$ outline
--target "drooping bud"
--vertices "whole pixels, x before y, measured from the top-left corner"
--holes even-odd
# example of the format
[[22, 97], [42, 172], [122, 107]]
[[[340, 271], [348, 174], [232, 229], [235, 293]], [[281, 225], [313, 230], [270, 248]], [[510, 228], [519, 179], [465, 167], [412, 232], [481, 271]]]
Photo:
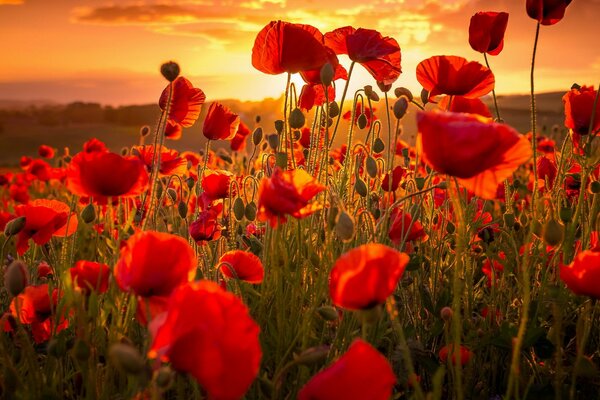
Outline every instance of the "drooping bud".
[[361, 113], [358, 118], [357, 121], [357, 125], [360, 129], [364, 129], [367, 125], [368, 124], [368, 120], [366, 114], [362, 113]]
[[156, 373], [156, 385], [162, 389], [166, 389], [170, 387], [174, 380], [175, 375], [172, 369], [168, 366], [162, 366]]
[[180, 68], [178, 64], [172, 61], [170, 61], [161, 65], [161, 69], [160, 70], [162, 75], [170, 82], [172, 82], [179, 76], [180, 72]]
[[234, 201], [233, 206], [233, 210], [235, 218], [239, 221], [243, 219], [245, 212], [245, 206], [243, 201], [241, 197], [238, 196]]
[[96, 218], [96, 214], [94, 206], [92, 203], [90, 203], [82, 210], [81, 215], [82, 220], [87, 224], [92, 223]]
[[25, 226], [26, 222], [26, 218], [25, 216], [22, 216], [15, 218], [8, 222], [5, 227], [4, 234], [7, 236], [12, 236], [16, 235], [21, 232], [21, 231]]
[[353, 218], [350, 214], [345, 211], [341, 211], [338, 218], [337, 222], [335, 226], [335, 230], [337, 235], [343, 242], [347, 242], [351, 240], [354, 236], [355, 228], [355, 223]]
[[188, 206], [187, 205], [184, 201], [180, 201], [178, 204], [178, 213], [181, 218], [184, 219], [187, 217], [188, 210]]
[[291, 128], [294, 129], [299, 129], [303, 127], [305, 123], [305, 117], [300, 108], [296, 107], [290, 114], [289, 123]]
[[28, 270], [27, 265], [23, 262], [19, 260], [15, 260], [8, 266], [5, 272], [4, 279], [4, 284], [7, 291], [11, 296], [15, 297], [22, 293], [28, 283]]
[[545, 223], [543, 230], [543, 238], [546, 243], [551, 246], [555, 246], [561, 243], [564, 237], [564, 226], [559, 222], [553, 218], [552, 218]]
[[377, 177], [378, 171], [377, 163], [375, 159], [371, 156], [368, 156], [366, 160], [366, 170], [369, 176], [373, 179]]
[[337, 310], [333, 307], [331, 306], [322, 306], [317, 309], [318, 314], [324, 319], [327, 321], [336, 321], [339, 319], [339, 315]]
[[371, 85], [368, 85], [364, 87], [365, 95], [372, 101], [378, 102], [380, 99], [377, 93], [373, 91], [373, 89]]
[[170, 187], [167, 191], [167, 194], [169, 198], [173, 201], [175, 201], [177, 198], [177, 191], [175, 189], [171, 188]]
[[408, 100], [405, 96], [401, 96], [394, 104], [393, 109], [394, 116], [399, 120], [403, 118], [407, 111], [409, 105]]
[[280, 134], [283, 132], [284, 126], [284, 121], [282, 120], [276, 120], [274, 123], [275, 128], [278, 134]]
[[320, 345], [318, 346], [312, 347], [305, 350], [297, 356], [296, 355], [295, 360], [296, 364], [306, 365], [310, 366], [321, 362], [325, 360], [329, 354], [330, 346], [326, 345]]
[[328, 62], [321, 67], [320, 74], [321, 83], [327, 87], [328, 86], [332, 83], [335, 73], [333, 66]]
[[125, 373], [135, 375], [140, 373], [144, 368], [145, 362], [137, 349], [129, 345], [122, 343], [117, 343], [112, 345], [109, 351], [109, 356], [111, 360], [115, 365], [118, 368]]
[[396, 97], [399, 98], [402, 96], [406, 96], [410, 102], [411, 101], [414, 99], [412, 92], [407, 88], [403, 87], [397, 87], [394, 92]]
[[276, 134], [271, 134], [266, 136], [266, 138], [269, 145], [273, 150], [276, 150], [279, 146], [279, 136]]
[[334, 118], [338, 116], [340, 111], [340, 110], [339, 106], [337, 102], [333, 101], [328, 104], [329, 112], [329, 116], [330, 118]]
[[385, 145], [382, 139], [378, 137], [378, 138], [375, 139], [373, 146], [373, 152], [377, 154], [378, 154], [384, 151], [385, 147]]
[[259, 145], [262, 140], [263, 136], [263, 131], [261, 127], [257, 127], [254, 131], [252, 135], [252, 140], [254, 145], [257, 146]]
[[421, 92], [421, 95], [420, 95], [423, 105], [427, 104], [429, 101], [429, 92], [425, 89], [424, 88]]
[[256, 217], [257, 209], [257, 205], [253, 202], [251, 202], [246, 205], [244, 213], [245, 217], [250, 221], [254, 221]]
[[508, 213], [508, 212], [503, 215], [503, 217], [504, 225], [509, 228], [512, 228], [515, 224], [516, 221], [515, 216], [513, 213]]
[[368, 188], [366, 184], [362, 179], [358, 177], [356, 180], [354, 187], [357, 193], [362, 197], [366, 197], [368, 193]]

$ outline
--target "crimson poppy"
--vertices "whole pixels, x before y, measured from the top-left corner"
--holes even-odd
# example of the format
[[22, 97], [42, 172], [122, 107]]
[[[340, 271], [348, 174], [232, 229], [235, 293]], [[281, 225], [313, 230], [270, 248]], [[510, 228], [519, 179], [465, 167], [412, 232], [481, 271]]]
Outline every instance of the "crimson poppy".
[[[584, 86], [580, 88], [573, 88], [563, 96], [564, 109], [565, 113], [565, 126], [580, 135], [587, 135], [590, 130], [590, 126], [592, 122], [592, 116], [594, 112], [594, 102], [598, 92], [592, 87]], [[600, 131], [600, 100], [596, 105], [594, 124], [591, 128], [592, 135]]]
[[[184, 158], [180, 156], [178, 151], [162, 146], [160, 148], [160, 164], [159, 171], [161, 175], [184, 175], [187, 169], [187, 162]], [[132, 153], [138, 156], [140, 160], [144, 162], [148, 171], [151, 171], [153, 167], [153, 162], [158, 161], [158, 154], [155, 154], [155, 148], [152, 144], [145, 146], [134, 146]]]
[[565, 284], [574, 294], [579, 295], [588, 296], [595, 299], [600, 299], [600, 252], [586, 250], [579, 253], [570, 265], [561, 265], [560, 272], [560, 278]]
[[228, 140], [234, 137], [239, 127], [240, 119], [238, 115], [232, 112], [229, 108], [218, 102], [213, 102], [210, 106], [204, 121], [203, 128], [203, 133], [206, 138], [210, 140]]
[[564, 16], [567, 6], [570, 4], [572, 0], [526, 0], [526, 10], [529, 17], [539, 22], [543, 25], [553, 25], [559, 22]]
[[396, 166], [391, 173], [392, 178], [390, 183], [390, 174], [389, 172], [385, 174], [382, 180], [381, 185], [382, 190], [388, 192], [393, 192], [397, 190], [399, 186], [401, 180], [405, 174], [405, 169], [400, 166]]
[[194, 239], [197, 244], [201, 245], [207, 242], [219, 239], [221, 236], [221, 232], [224, 228], [218, 223], [218, 216], [222, 210], [223, 205], [220, 203], [207, 208], [199, 212], [197, 219], [190, 224], [189, 231], [190, 236]]
[[233, 177], [233, 174], [225, 170], [206, 170], [201, 182], [201, 185], [204, 191], [203, 193], [210, 202], [219, 199], [223, 199], [229, 197], [230, 184]]
[[464, 58], [456, 56], [434, 56], [419, 63], [417, 67], [417, 79], [424, 89], [429, 92], [429, 100], [433, 101], [436, 96], [442, 94], [457, 96], [463, 96], [470, 99], [482, 97], [492, 91], [495, 85], [495, 78], [491, 70], [477, 62], [472, 61], [470, 62]]
[[[500, 278], [500, 274], [504, 271], [504, 265], [500, 261], [496, 260], [491, 260], [487, 257], [482, 266], [482, 273], [486, 276], [487, 280], [487, 287], [493, 287]], [[498, 254], [500, 260], [505, 260], [506, 257], [503, 251]]]
[[264, 277], [264, 268], [260, 259], [252, 253], [240, 250], [233, 250], [227, 252], [220, 257], [218, 265], [223, 275], [229, 278], [236, 278], [240, 280], [255, 284], [258, 284], [262, 282]]
[[[462, 366], [466, 365], [472, 358], [474, 354], [466, 347], [461, 345], [458, 351], [453, 351], [451, 358], [452, 363], [456, 363], [458, 357], [460, 362]], [[439, 357], [442, 362], [445, 363], [448, 361], [448, 357], [453, 348], [453, 344], [448, 346], [445, 346], [441, 348], [438, 354]]]
[[38, 149], [38, 154], [43, 158], [50, 159], [54, 157], [55, 153], [54, 149], [52, 147], [45, 145], [41, 145]]
[[197, 261], [193, 250], [186, 240], [178, 236], [154, 231], [147, 231], [137, 233], [130, 237], [121, 249], [119, 259], [114, 268], [114, 275], [117, 283], [123, 291], [132, 291], [136, 294], [143, 297], [169, 295], [174, 288], [192, 279], [196, 271]]
[[25, 224], [22, 230], [18, 234], [16, 248], [19, 255], [25, 254], [29, 247], [29, 238], [39, 245], [44, 245], [54, 236], [62, 237], [71, 235], [77, 230], [78, 222], [77, 216], [71, 212], [70, 207], [61, 201], [55, 200], [37, 199], [28, 204], [15, 207], [15, 213], [17, 217], [25, 216]]
[[283, 171], [276, 167], [271, 177], [262, 179], [259, 189], [258, 200], [258, 216], [261, 221], [269, 220], [272, 226], [276, 226], [277, 224], [286, 220], [286, 215], [291, 215], [296, 218], [303, 218], [313, 213], [322, 207], [315, 203], [309, 203], [312, 198], [325, 189], [325, 186], [320, 184], [305, 170], [299, 169], [287, 171]]
[[439, 103], [440, 109], [453, 112], [475, 114], [488, 118], [492, 118], [492, 115], [488, 107], [481, 99], [477, 98], [470, 99], [462, 96], [444, 96]]
[[93, 197], [95, 201], [105, 202], [107, 197], [131, 197], [139, 195], [147, 188], [149, 178], [143, 163], [137, 157], [124, 157], [114, 153], [99, 151], [87, 152], [83, 151], [73, 157], [67, 169], [67, 188], [73, 193], [80, 196]]
[[478, 196], [490, 199], [495, 197], [498, 184], [511, 176], [514, 171], [531, 157], [531, 147], [526, 137], [521, 135], [517, 131], [505, 124], [492, 123], [487, 119], [468, 114], [445, 112], [418, 112], [417, 117], [418, 130], [417, 145], [421, 148], [424, 161], [438, 172], [459, 178], [459, 182]]
[[294, 24], [283, 21], [270, 21], [258, 34], [255, 40], [252, 51], [252, 65], [258, 70], [267, 74], [295, 73], [319, 68], [328, 61], [328, 52], [323, 43], [323, 35], [318, 29], [309, 25]]
[[165, 128], [165, 137], [174, 140], [179, 140], [182, 136], [182, 126], [172, 120], [167, 120], [167, 122]]
[[298, 400], [387, 400], [391, 397], [393, 388], [396, 383], [396, 377], [390, 364], [387, 359], [368, 343], [361, 339], [356, 339], [349, 348], [347, 352], [331, 365], [313, 377], [301, 390], [298, 396]]
[[542, 156], [537, 159], [537, 163], [538, 179], [542, 180], [545, 187], [546, 180], [548, 182], [550, 190], [552, 188], [558, 172], [557, 168], [556, 163], [546, 156]]
[[108, 150], [106, 146], [103, 142], [96, 138], [93, 138], [83, 144], [83, 151], [87, 153], [100, 152], [108, 152]]
[[334, 304], [340, 307], [352, 310], [359, 310], [368, 309], [385, 302], [395, 289], [409, 261], [408, 255], [381, 244], [370, 243], [350, 250], [339, 257], [331, 270], [329, 278], [329, 291]]
[[36, 159], [31, 161], [26, 168], [27, 173], [31, 174], [41, 181], [46, 182], [53, 178], [53, 172], [52, 168], [48, 163], [40, 159]]
[[509, 14], [505, 12], [478, 12], [471, 17], [469, 29], [469, 42], [472, 48], [476, 51], [493, 55], [497, 55], [502, 51], [504, 44], [504, 37], [508, 22]]
[[310, 110], [315, 106], [320, 106], [324, 104], [326, 100], [330, 102], [335, 101], [335, 90], [332, 86], [328, 86], [327, 91], [327, 98], [326, 98], [324, 89], [322, 84], [305, 84], [302, 88], [298, 101], [298, 107], [306, 111]]
[[249, 127], [244, 123], [241, 120], [237, 131], [235, 135], [231, 140], [230, 145], [232, 151], [243, 151], [246, 146], [247, 138], [251, 133]]
[[[180, 75], [164, 89], [159, 100], [159, 105], [162, 111], [168, 111], [167, 120], [184, 127], [190, 127], [195, 123], [200, 113], [202, 104], [205, 102], [206, 97], [202, 90], [198, 88], [194, 88], [190, 81]], [[172, 87], [173, 91], [170, 104], [168, 104], [169, 96]]]
[[410, 213], [403, 211], [400, 207], [396, 207], [390, 214], [390, 226], [388, 234], [393, 243], [398, 244], [404, 241], [408, 242], [416, 240], [427, 240], [427, 234], [420, 222], [412, 217]]
[[74, 283], [84, 294], [89, 295], [92, 291], [96, 291], [99, 294], [106, 292], [108, 288], [109, 273], [110, 271], [109, 267], [105, 264], [90, 261], [80, 260], [69, 270], [71, 278]]
[[159, 358], [170, 363], [175, 370], [191, 374], [206, 391], [210, 399], [221, 400], [241, 399], [258, 374], [262, 354], [259, 339], [260, 328], [249, 314], [248, 309], [238, 297], [224, 290], [216, 283], [203, 280], [183, 285], [176, 289], [170, 297], [164, 321], [154, 336], [149, 353], [149, 358]]
[[364, 66], [374, 78], [378, 82], [388, 85], [396, 81], [401, 73], [401, 53], [400, 48], [396, 40], [392, 38], [382, 36], [381, 33], [375, 30], [361, 28], [357, 29], [350, 26], [346, 26], [325, 34], [325, 44], [337, 54], [347, 54], [351, 60], [359, 63]]

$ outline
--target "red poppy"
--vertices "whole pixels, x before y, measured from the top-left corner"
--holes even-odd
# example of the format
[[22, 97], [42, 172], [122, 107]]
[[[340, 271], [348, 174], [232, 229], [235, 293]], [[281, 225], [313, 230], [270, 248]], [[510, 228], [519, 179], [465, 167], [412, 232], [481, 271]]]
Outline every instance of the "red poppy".
[[53, 176], [53, 172], [52, 168], [48, 163], [43, 160], [39, 159], [34, 159], [31, 163], [30, 162], [26, 168], [26, 172], [34, 176], [39, 180], [45, 182], [49, 181]]
[[395, 39], [388, 37], [383, 37], [378, 31], [360, 28], [356, 29], [350, 26], [346, 26], [325, 34], [325, 44], [337, 54], [347, 54], [351, 60], [359, 63], [364, 66], [374, 78], [378, 82], [388, 85], [396, 81], [401, 73], [401, 53], [399, 45]]
[[[326, 48], [328, 56], [327, 62], [331, 65], [334, 71], [333, 81], [340, 79], [348, 80], [347, 72], [344, 67], [340, 64], [337, 56], [333, 50], [329, 48]], [[309, 85], [322, 85], [321, 74], [322, 64], [316, 68], [310, 70], [306, 70], [300, 71], [300, 74], [305, 83]], [[317, 39], [324, 42], [324, 37], [316, 35]]]
[[93, 138], [83, 144], [83, 151], [87, 153], [100, 152], [108, 152], [108, 150], [105, 144], [101, 141], [95, 138]]
[[328, 61], [328, 54], [327, 49], [323, 44], [323, 35], [318, 29], [309, 25], [295, 24], [282, 21], [272, 21], [257, 34], [252, 51], [252, 65], [258, 70], [267, 74], [295, 73], [319, 68]]
[[107, 197], [131, 197], [139, 195], [148, 187], [148, 174], [142, 162], [136, 157], [123, 157], [114, 153], [99, 151], [88, 152], [84, 151], [73, 157], [67, 169], [67, 188], [73, 193], [80, 196], [93, 197], [95, 201], [105, 202]]
[[171, 234], [151, 231], [137, 233], [130, 237], [120, 251], [120, 257], [114, 269], [114, 275], [120, 288], [125, 291], [132, 291], [136, 294], [143, 297], [169, 295], [175, 287], [187, 282], [194, 277], [197, 263], [194, 251], [185, 239]]
[[48, 263], [44, 261], [43, 261], [38, 264], [37, 269], [37, 275], [39, 279], [48, 278], [49, 275], [53, 275], [54, 273], [52, 269]]
[[[494, 286], [500, 278], [500, 274], [504, 271], [504, 265], [500, 261], [496, 260], [491, 260], [487, 257], [482, 266], [482, 270], [483, 274], [487, 277], [487, 286], [490, 287]], [[505, 254], [501, 251], [498, 255], [501, 261], [506, 259]]]
[[444, 110], [454, 112], [474, 114], [488, 118], [492, 118], [492, 115], [488, 107], [481, 99], [477, 98], [470, 99], [462, 96], [444, 96], [439, 103], [439, 107]]
[[203, 133], [206, 138], [212, 140], [228, 140], [234, 137], [239, 127], [240, 119], [238, 115], [232, 112], [229, 108], [218, 102], [213, 102], [210, 106], [203, 124]]
[[230, 142], [230, 146], [232, 151], [242, 151], [246, 148], [247, 137], [252, 133], [247, 125], [241, 121], [240, 122], [237, 132]]
[[498, 184], [511, 176], [514, 171], [531, 157], [531, 148], [528, 140], [508, 125], [493, 123], [486, 119], [474, 115], [446, 112], [419, 112], [417, 116], [418, 130], [417, 145], [421, 148], [424, 161], [438, 172], [459, 178], [459, 181], [476, 195], [484, 198], [493, 199], [496, 194]]
[[335, 263], [330, 273], [329, 282], [329, 291], [334, 304], [340, 307], [352, 310], [368, 309], [385, 302], [395, 289], [409, 261], [408, 255], [381, 244], [371, 243], [353, 249], [340, 256]]
[[[160, 148], [161, 153], [160, 156], [160, 166], [159, 171], [161, 175], [184, 175], [187, 169], [187, 160], [180, 156], [178, 151], [162, 146]], [[153, 167], [153, 163], [158, 159], [158, 154], [155, 155], [154, 145], [149, 145], [145, 146], [134, 146], [132, 153], [137, 155], [141, 161], [143, 161], [148, 171], [151, 171]]]
[[182, 136], [182, 126], [172, 120], [167, 120], [166, 126], [165, 129], [165, 137], [174, 140], [179, 140]]
[[221, 232], [224, 228], [218, 223], [218, 217], [223, 207], [221, 203], [199, 212], [197, 219], [190, 224], [189, 231], [190, 236], [194, 239], [197, 244], [201, 245], [207, 242], [219, 239], [221, 236]]
[[391, 397], [394, 386], [397, 380], [392, 368], [387, 359], [368, 343], [361, 339], [356, 339], [349, 348], [347, 352], [331, 365], [313, 377], [301, 390], [298, 396], [298, 400], [387, 400]]
[[17, 217], [24, 216], [26, 220], [23, 229], [18, 233], [16, 248], [19, 255], [25, 254], [29, 247], [29, 238], [39, 245], [44, 245], [54, 236], [64, 237], [72, 234], [77, 230], [78, 222], [77, 216], [70, 209], [68, 205], [60, 201], [56, 200], [37, 199], [28, 204], [15, 207], [15, 213]]
[[335, 101], [335, 90], [332, 86], [328, 86], [327, 94], [327, 98], [326, 98], [324, 89], [322, 84], [305, 84], [302, 88], [298, 101], [298, 107], [306, 111], [310, 110], [315, 106], [320, 106], [324, 104], [326, 100], [330, 102]]
[[223, 275], [229, 278], [234, 278], [254, 284], [258, 284], [262, 282], [264, 277], [264, 268], [260, 259], [252, 253], [240, 250], [233, 250], [227, 252], [220, 257], [218, 265]]
[[[590, 130], [595, 99], [597, 95], [597, 91], [592, 87], [584, 86], [580, 88], [573, 88], [563, 96], [563, 100], [565, 112], [565, 126], [580, 135], [587, 135]], [[600, 132], [600, 100], [596, 106], [594, 122], [592, 129], [592, 134]]]
[[537, 159], [537, 163], [538, 179], [541, 179], [543, 182], [543, 186], [545, 186], [545, 182], [547, 181], [551, 190], [558, 172], [557, 168], [556, 163], [547, 157], [542, 156]]
[[197, 281], [182, 286], [175, 290], [170, 298], [164, 323], [159, 327], [152, 343], [149, 353], [150, 358], [160, 357], [164, 361], [168, 361], [175, 370], [191, 374], [207, 392], [210, 399], [221, 400], [241, 399], [258, 374], [262, 354], [259, 339], [260, 328], [250, 316], [248, 309], [238, 297], [220, 288], [218, 284], [208, 281]]
[[442, 94], [457, 96], [463, 96], [470, 99], [482, 97], [492, 91], [495, 85], [495, 79], [493, 74], [490, 70], [479, 63], [473, 61], [469, 62], [464, 58], [456, 56], [434, 56], [419, 63], [417, 67], [417, 79], [424, 89], [428, 91], [430, 101], [434, 100], [435, 96]]
[[561, 265], [560, 272], [560, 278], [571, 291], [577, 295], [589, 296], [595, 299], [600, 299], [600, 252], [586, 250], [579, 253], [570, 265]]
[[286, 220], [286, 215], [291, 215], [296, 218], [303, 218], [313, 213], [322, 207], [315, 203], [308, 202], [326, 187], [320, 184], [305, 170], [299, 169], [287, 171], [283, 171], [277, 167], [270, 178], [263, 178], [259, 189], [258, 200], [258, 218], [263, 221], [269, 220], [272, 226], [276, 226], [277, 224]]
[[[371, 108], [365, 105], [364, 110], [364, 114], [367, 119], [367, 124], [365, 125], [365, 129], [369, 128], [372, 122], [378, 119], [377, 115], [374, 114], [377, 109], [375, 107]], [[363, 114], [363, 108], [361, 104], [357, 103], [355, 109], [354, 120], [354, 124], [358, 124], [358, 120], [361, 114]], [[352, 112], [349, 110], [343, 114], [342, 118], [345, 120], [350, 121], [352, 117]]]
[[[474, 354], [467, 348], [463, 346], [460, 346], [459, 351], [454, 351], [451, 358], [452, 363], [456, 363], [458, 357], [462, 366], [466, 365], [472, 358]], [[448, 361], [448, 356], [450, 355], [450, 351], [453, 349], [453, 345], [445, 346], [441, 348], [438, 354], [439, 357], [442, 362], [445, 363]]]
[[43, 158], [50, 159], [54, 157], [55, 153], [54, 149], [52, 147], [45, 145], [41, 145], [38, 149], [38, 154]]
[[229, 192], [231, 180], [234, 176], [228, 171], [224, 170], [206, 170], [201, 182], [201, 185], [204, 191], [203, 194], [208, 198], [209, 202], [214, 200], [228, 198], [230, 193]]
[[397, 207], [391, 212], [390, 219], [390, 226], [388, 234], [393, 243], [398, 244], [402, 243], [403, 241], [408, 242], [416, 240], [426, 240], [428, 236], [421, 223], [417, 220], [412, 218], [411, 214], [404, 211], [399, 207]]
[[[202, 90], [198, 88], [194, 88], [190, 81], [181, 76], [177, 78], [164, 89], [159, 100], [159, 107], [164, 111], [168, 110], [167, 120], [184, 127], [190, 127], [195, 123], [200, 113], [202, 104], [205, 102], [206, 97]], [[169, 106], [168, 102], [171, 86], [173, 88], [173, 92]]]
[[504, 37], [508, 22], [509, 14], [505, 12], [479, 12], [471, 17], [469, 29], [469, 43], [474, 50], [483, 53], [487, 53], [491, 55], [497, 55], [502, 51], [504, 44]]
[[405, 174], [405, 169], [400, 166], [395, 166], [391, 174], [392, 178], [390, 183], [390, 173], [386, 173], [382, 180], [381, 187], [383, 191], [390, 192], [395, 192], [398, 188], [401, 180]]
[[572, 0], [526, 0], [526, 6], [527, 14], [533, 19], [538, 21], [543, 25], [553, 25], [559, 22], [564, 16], [567, 6], [570, 4]]
[[69, 270], [71, 278], [74, 283], [84, 294], [89, 295], [92, 291], [96, 291], [99, 294], [106, 292], [108, 288], [108, 283], [110, 270], [108, 266], [104, 264], [90, 261], [80, 260]]
[[31, 157], [23, 156], [21, 156], [20, 160], [19, 165], [24, 169], [33, 161]]

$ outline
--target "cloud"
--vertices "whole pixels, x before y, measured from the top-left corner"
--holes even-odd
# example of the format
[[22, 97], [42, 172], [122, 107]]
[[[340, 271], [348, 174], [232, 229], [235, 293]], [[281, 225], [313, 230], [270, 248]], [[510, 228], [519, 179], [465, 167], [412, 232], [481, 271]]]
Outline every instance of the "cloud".
[[196, 22], [200, 19], [197, 13], [190, 9], [176, 5], [158, 4], [148, 5], [106, 6], [94, 8], [80, 7], [73, 10], [73, 21], [82, 23], [108, 25], [141, 25], [164, 24], [176, 24]]

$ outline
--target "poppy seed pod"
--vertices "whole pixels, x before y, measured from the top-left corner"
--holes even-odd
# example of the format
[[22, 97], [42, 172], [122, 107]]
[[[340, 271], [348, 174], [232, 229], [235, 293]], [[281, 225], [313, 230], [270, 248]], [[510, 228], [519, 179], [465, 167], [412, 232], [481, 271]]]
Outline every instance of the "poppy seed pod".
[[4, 232], [5, 236], [11, 236], [16, 235], [21, 232], [21, 230], [25, 227], [26, 223], [26, 218], [25, 216], [22, 216], [15, 218], [8, 222], [6, 225]]
[[27, 265], [21, 261], [15, 260], [8, 266], [5, 272], [4, 277], [4, 284], [7, 291], [11, 296], [15, 297], [22, 293], [28, 283]]
[[180, 68], [178, 64], [172, 61], [170, 61], [161, 65], [161, 69], [160, 70], [162, 75], [170, 82], [172, 82], [179, 76], [180, 72]]
[[394, 116], [399, 120], [403, 118], [407, 111], [408, 107], [408, 100], [405, 96], [401, 96], [394, 104], [393, 109]]
[[321, 83], [326, 86], [332, 85], [331, 84], [334, 78], [335, 73], [333, 65], [331, 63], [327, 62], [321, 67], [320, 71], [320, 75]]

